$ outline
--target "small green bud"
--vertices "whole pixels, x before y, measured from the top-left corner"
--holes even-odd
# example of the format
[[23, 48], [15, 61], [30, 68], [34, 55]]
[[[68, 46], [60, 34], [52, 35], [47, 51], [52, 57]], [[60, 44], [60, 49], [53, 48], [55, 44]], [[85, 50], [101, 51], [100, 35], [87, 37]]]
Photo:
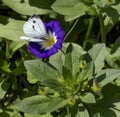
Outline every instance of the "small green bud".
[[64, 83], [65, 81], [63, 77], [64, 76], [62, 76], [58, 78], [58, 80], [60, 83]]
[[74, 100], [71, 96], [68, 100], [68, 104], [73, 105], [74, 105], [76, 101], [75, 102], [75, 98]]
[[42, 87], [41, 86], [38, 90], [38, 94], [41, 95], [46, 95], [46, 89]]
[[86, 67], [87, 64], [86, 61], [81, 61], [79, 65], [81, 69], [87, 68]]
[[97, 95], [102, 96], [101, 89], [100, 85], [98, 84], [97, 79], [93, 79], [93, 84], [92, 89]]

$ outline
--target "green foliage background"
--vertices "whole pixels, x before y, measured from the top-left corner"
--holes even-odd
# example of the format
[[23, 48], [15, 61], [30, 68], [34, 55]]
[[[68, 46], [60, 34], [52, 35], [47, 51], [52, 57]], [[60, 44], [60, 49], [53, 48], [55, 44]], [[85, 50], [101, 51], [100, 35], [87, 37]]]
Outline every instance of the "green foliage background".
[[[0, 117], [119, 117], [120, 115], [120, 1], [118, 0], [0, 0]], [[62, 49], [62, 51], [60, 51], [56, 54], [45, 60], [39, 59], [30, 54], [27, 48], [27, 42], [20, 40], [20, 36], [24, 35], [23, 30], [23, 25], [32, 14], [38, 14], [44, 22], [48, 22], [53, 19], [58, 20], [65, 32], [65, 37]]]

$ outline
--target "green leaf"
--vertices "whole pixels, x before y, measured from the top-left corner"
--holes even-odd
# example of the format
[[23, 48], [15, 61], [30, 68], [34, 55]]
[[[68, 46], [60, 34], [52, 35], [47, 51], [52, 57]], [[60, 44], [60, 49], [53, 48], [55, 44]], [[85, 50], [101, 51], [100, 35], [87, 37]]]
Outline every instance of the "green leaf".
[[97, 113], [92, 116], [94, 117], [101, 117], [100, 113]]
[[64, 86], [62, 83], [58, 82], [58, 80], [52, 79], [48, 80], [44, 80], [41, 84], [42, 84], [56, 91], [60, 92]]
[[27, 114], [23, 114], [26, 116], [24, 117], [52, 117], [52, 115], [50, 114], [38, 115]]
[[34, 0], [23, 0], [25, 1], [17, 0], [9, 0], [11, 1], [6, 0], [2, 0], [4, 4], [5, 4], [12, 9], [17, 12], [24, 15], [28, 15], [39, 14], [47, 14], [52, 13], [52, 9], [51, 11], [50, 7], [52, 3], [52, 0], [43, 0], [45, 1], [41, 0], [36, 0], [38, 1]]
[[80, 57], [85, 53], [81, 47], [79, 45], [71, 43], [71, 45], [70, 43], [66, 51], [65, 58], [65, 62], [64, 66], [72, 73], [74, 79], [75, 76], [76, 78], [76, 73], [79, 71], [80, 67]]
[[67, 100], [63, 100], [62, 98], [58, 97], [54, 98], [50, 98], [45, 96], [40, 96], [36, 95], [36, 96], [29, 97], [23, 100], [19, 103], [18, 102], [17, 109], [19, 110], [26, 113], [33, 114], [43, 114], [54, 111], [65, 106], [67, 104]]
[[60, 14], [65, 15], [65, 17], [66, 21], [70, 21], [75, 19], [83, 15], [84, 15], [88, 8], [89, 7], [82, 2], [83, 1], [77, 0], [56, 0], [51, 7], [53, 7], [51, 8]]
[[107, 7], [102, 11], [105, 12], [107, 16], [106, 17], [104, 21], [105, 29], [106, 33], [110, 31], [118, 21], [119, 19], [119, 13], [116, 11], [117, 10], [111, 7]]
[[28, 79], [29, 83], [34, 84], [37, 82], [37, 78], [36, 80], [33, 75], [28, 71], [27, 72], [27, 81]]
[[3, 80], [1, 83], [0, 81], [0, 93], [1, 91], [0, 95], [0, 99], [2, 99], [5, 95], [7, 91], [5, 90], [3, 86], [4, 82]]
[[80, 97], [83, 102], [88, 103], [96, 103], [96, 101], [94, 95], [92, 93], [88, 93], [82, 96], [82, 94]]
[[99, 114], [102, 115], [102, 117], [119, 117], [120, 115], [119, 109], [120, 107], [120, 100], [118, 99], [107, 99], [105, 100], [99, 101], [96, 105], [95, 104], [93, 108], [92, 106], [92, 111], [97, 112], [101, 113]]
[[1, 21], [0, 26], [0, 37], [6, 38], [13, 41], [17, 41], [18, 43], [22, 43], [22, 44], [26, 42], [21, 41], [23, 42], [20, 42], [20, 36], [24, 35], [23, 32], [23, 27], [24, 21], [17, 20], [9, 18], [4, 16], [0, 16]]
[[64, 57], [65, 59], [64, 55], [65, 56], [63, 52], [61, 51], [58, 52], [58, 53], [54, 55], [49, 58], [49, 63], [51, 63], [56, 69], [57, 67], [57, 69], [61, 74], [62, 72], [62, 66], [64, 62]]
[[70, 21], [80, 17], [84, 15], [85, 15], [86, 12], [89, 8], [87, 5], [82, 2], [81, 2], [77, 4], [76, 4], [73, 9], [71, 9], [69, 14], [65, 16], [66, 21]]
[[120, 52], [120, 36], [115, 42], [111, 50], [111, 54], [114, 54], [116, 51], [116, 54], [117, 52], [116, 57], [119, 57], [120, 55], [118, 51], [118, 48]]
[[63, 70], [62, 71], [63, 77], [65, 80], [65, 81], [69, 82], [73, 82], [73, 76], [70, 70], [67, 68], [63, 66]]
[[93, 0], [94, 3], [100, 7], [105, 7], [106, 1], [107, 0]]
[[[119, 55], [120, 52], [120, 48], [119, 51], [118, 50], [117, 54], [116, 56], [116, 53], [112, 54], [111, 53], [112, 52], [111, 49], [110, 48], [106, 48], [106, 52], [105, 61], [113, 68], [119, 68], [119, 64], [117, 64], [115, 63], [116, 59], [119, 60], [119, 56], [118, 57], [117, 55]], [[111, 52], [110, 52], [110, 51], [111, 51]]]
[[10, 44], [10, 52], [11, 50], [13, 54], [16, 50], [20, 49], [24, 44], [25, 46], [25, 41], [12, 41]]
[[120, 4], [115, 4], [111, 6], [112, 8], [116, 9], [116, 10], [120, 15]]
[[10, 73], [13, 73], [11, 74], [19, 75], [25, 73], [26, 71], [25, 67], [23, 62], [18, 64], [20, 65]]
[[94, 67], [93, 62], [91, 62], [87, 64], [85, 68], [83, 68], [78, 77], [80, 81], [83, 81], [87, 79], [89, 80], [93, 77]]
[[78, 114], [77, 112], [76, 117], [90, 117], [90, 116], [87, 109], [83, 109], [82, 111], [78, 111]]
[[[68, 15], [73, 7], [80, 2], [78, 1], [80, 0], [57, 0], [52, 4], [51, 8], [57, 12], [63, 15]], [[68, 5], [68, 3], [69, 3], [69, 4]]]
[[[119, 69], [105, 69], [105, 70], [101, 70], [100, 72], [99, 71], [97, 76], [98, 81], [100, 81], [100, 84], [102, 87], [113, 81], [113, 80], [115, 80], [116, 78], [120, 76], [120, 70]], [[101, 81], [100, 80], [101, 80]]]
[[95, 67], [95, 73], [100, 70], [102, 70], [100, 69], [104, 66], [105, 52], [105, 44], [97, 44], [93, 46], [88, 52], [88, 54], [89, 54], [91, 58], [94, 63]]
[[32, 74], [37, 80], [41, 81], [53, 79], [57, 79], [59, 75], [59, 72], [50, 64], [43, 62], [40, 60], [27, 60], [29, 61], [25, 61], [24, 63], [27, 70], [31, 73], [32, 73]]

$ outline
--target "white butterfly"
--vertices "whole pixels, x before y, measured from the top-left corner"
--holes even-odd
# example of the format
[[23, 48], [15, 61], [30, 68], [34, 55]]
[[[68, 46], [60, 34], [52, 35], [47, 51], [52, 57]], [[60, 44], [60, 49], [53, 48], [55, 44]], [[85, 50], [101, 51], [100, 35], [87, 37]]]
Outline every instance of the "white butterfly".
[[20, 38], [23, 40], [34, 42], [42, 42], [48, 39], [48, 35], [44, 24], [40, 18], [36, 15], [32, 15], [24, 25], [23, 28], [23, 30], [26, 35], [27, 36], [21, 36]]

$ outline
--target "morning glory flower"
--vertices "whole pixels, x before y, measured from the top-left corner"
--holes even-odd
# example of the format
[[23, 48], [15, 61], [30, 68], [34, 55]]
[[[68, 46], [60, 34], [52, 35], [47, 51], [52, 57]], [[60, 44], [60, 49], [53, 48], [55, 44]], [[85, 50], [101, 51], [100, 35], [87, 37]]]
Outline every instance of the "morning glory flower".
[[41, 19], [36, 15], [32, 15], [24, 25], [23, 28], [23, 30], [26, 35], [27, 36], [21, 36], [20, 38], [23, 40], [29, 41], [28, 48], [30, 52], [34, 55], [39, 58], [46, 58], [50, 57], [50, 56], [55, 54], [62, 48], [62, 44], [64, 40], [64, 32], [61, 27], [59, 22], [55, 20], [53, 20], [47, 23], [43, 23]]

